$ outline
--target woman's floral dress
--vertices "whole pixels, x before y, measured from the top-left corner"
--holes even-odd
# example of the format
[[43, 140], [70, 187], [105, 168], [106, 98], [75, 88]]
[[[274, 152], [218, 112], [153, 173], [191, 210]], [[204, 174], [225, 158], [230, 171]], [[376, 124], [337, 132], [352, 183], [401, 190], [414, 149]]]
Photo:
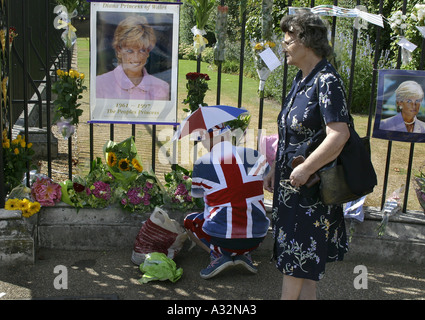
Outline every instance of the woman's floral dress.
[[294, 80], [291, 91], [285, 100], [283, 108], [278, 117], [279, 143], [276, 157], [275, 186], [272, 217], [275, 243], [274, 253], [277, 268], [286, 275], [318, 281], [324, 276], [326, 262], [341, 260], [348, 249], [342, 206], [325, 206], [317, 196], [306, 198], [296, 189], [292, 187], [288, 180], [291, 172], [291, 162], [294, 154], [301, 144], [313, 136], [316, 132], [322, 128], [322, 118], [325, 123], [336, 122], [349, 122], [349, 116], [342, 81], [332, 65], [323, 59], [305, 79], [301, 79], [301, 71]]

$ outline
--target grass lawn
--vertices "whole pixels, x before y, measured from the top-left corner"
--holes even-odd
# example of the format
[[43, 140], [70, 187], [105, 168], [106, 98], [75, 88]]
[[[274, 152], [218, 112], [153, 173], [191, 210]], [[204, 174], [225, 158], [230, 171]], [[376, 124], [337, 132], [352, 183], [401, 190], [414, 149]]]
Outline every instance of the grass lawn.
[[[389, 170], [387, 197], [394, 191], [406, 183], [408, 162], [411, 143], [393, 142]], [[387, 159], [388, 141], [371, 138], [372, 158], [378, 177], [378, 185], [373, 193], [366, 198], [366, 205], [380, 207], [385, 169]], [[252, 116], [251, 122], [249, 127], [254, 133], [251, 139], [255, 139], [258, 129], [259, 113], [258, 80], [250, 78], [243, 78], [242, 107], [248, 110]], [[222, 74], [220, 104], [238, 106], [239, 75]], [[186, 96], [186, 73], [196, 71], [196, 61], [179, 60], [178, 83], [178, 120], [182, 120], [184, 116], [183, 108], [188, 107], [182, 103]], [[272, 100], [265, 100], [264, 104], [262, 129], [268, 134], [276, 133], [276, 119], [280, 109], [280, 104]], [[80, 72], [84, 72], [89, 80], [89, 38], [78, 38], [78, 68]], [[216, 105], [217, 83], [217, 72], [207, 64], [201, 63], [201, 72], [209, 75], [211, 79], [208, 83], [210, 89], [207, 93], [205, 101], [208, 105]], [[425, 161], [425, 145], [418, 143], [414, 145], [413, 170], [413, 175]], [[407, 210], [421, 210], [414, 191], [415, 184], [411, 178]], [[362, 136], [366, 135], [368, 118], [364, 115], [353, 115], [357, 131]], [[83, 102], [88, 108], [89, 104], [89, 91], [84, 94]], [[254, 141], [248, 141], [249, 146], [255, 146]], [[271, 195], [266, 192], [266, 198], [271, 199]]]

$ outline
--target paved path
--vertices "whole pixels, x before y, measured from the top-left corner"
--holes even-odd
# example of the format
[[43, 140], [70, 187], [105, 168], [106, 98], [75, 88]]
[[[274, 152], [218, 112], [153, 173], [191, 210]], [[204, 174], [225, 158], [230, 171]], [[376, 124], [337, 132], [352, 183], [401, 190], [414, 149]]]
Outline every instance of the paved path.
[[[264, 249], [253, 254], [253, 259], [259, 270], [258, 274], [253, 275], [240, 266], [227, 269], [212, 279], [202, 280], [198, 272], [208, 264], [210, 258], [202, 251], [196, 247], [189, 252], [186, 247], [174, 261], [184, 270], [182, 278], [175, 283], [155, 281], [144, 285], [138, 282], [142, 275], [138, 268], [130, 260], [131, 250], [99, 251], [65, 251], [40, 249], [35, 265], [0, 268], [0, 300], [11, 299], [75, 299], [168, 300], [279, 300], [281, 288], [281, 275], [270, 261], [270, 250]], [[368, 300], [405, 299], [425, 299], [425, 271], [423, 266], [399, 263], [380, 263], [362, 260], [347, 255], [345, 261], [328, 265], [325, 278], [319, 282], [318, 296], [320, 300], [351, 299]], [[68, 273], [68, 289], [55, 290], [55, 278], [64, 274], [64, 269]], [[354, 273], [357, 265], [364, 265], [367, 270], [367, 280], [356, 281], [356, 277], [366, 275], [364, 268], [360, 273]], [[354, 282], [367, 286], [367, 289], [355, 289]], [[63, 269], [54, 270], [58, 266], [63, 266]]]

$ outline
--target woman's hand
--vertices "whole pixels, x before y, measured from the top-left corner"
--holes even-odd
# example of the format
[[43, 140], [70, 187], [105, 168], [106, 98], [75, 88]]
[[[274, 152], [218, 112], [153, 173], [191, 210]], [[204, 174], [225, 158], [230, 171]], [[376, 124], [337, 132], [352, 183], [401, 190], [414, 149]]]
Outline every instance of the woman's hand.
[[294, 187], [298, 187], [304, 185], [312, 174], [313, 174], [321, 168], [335, 159], [339, 155], [350, 135], [347, 123], [341, 122], [333, 122], [326, 125], [326, 137], [322, 143], [317, 148], [305, 161], [294, 168], [290, 176], [290, 182]]
[[314, 172], [312, 173], [308, 172], [308, 167], [304, 166], [302, 165], [304, 164], [301, 164], [296, 167], [292, 171], [289, 179], [292, 186], [297, 187], [299, 187], [303, 185], [307, 182], [309, 178]]
[[275, 163], [274, 161], [268, 174], [264, 177], [263, 182], [263, 186], [266, 191], [273, 193], [274, 188], [275, 172]]

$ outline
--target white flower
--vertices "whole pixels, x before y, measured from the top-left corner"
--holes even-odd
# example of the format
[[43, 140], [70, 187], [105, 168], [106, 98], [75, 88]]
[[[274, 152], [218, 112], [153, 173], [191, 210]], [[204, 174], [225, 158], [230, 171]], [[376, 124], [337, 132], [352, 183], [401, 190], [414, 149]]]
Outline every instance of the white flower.
[[418, 16], [418, 20], [421, 21], [424, 19], [425, 15], [425, 10], [419, 10], [417, 14]]

